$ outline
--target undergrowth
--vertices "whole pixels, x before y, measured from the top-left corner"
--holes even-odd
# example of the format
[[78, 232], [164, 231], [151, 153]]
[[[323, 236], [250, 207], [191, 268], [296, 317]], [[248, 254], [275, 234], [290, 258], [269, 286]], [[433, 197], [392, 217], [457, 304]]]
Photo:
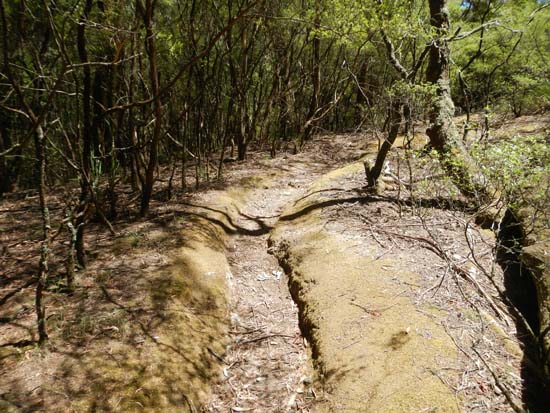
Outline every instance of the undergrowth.
[[502, 199], [513, 211], [528, 208], [532, 211], [530, 215], [534, 213], [547, 215], [550, 204], [549, 184], [550, 180], [550, 149], [548, 136], [526, 136], [516, 135], [510, 139], [487, 143], [477, 143], [472, 148], [472, 154], [479, 165], [482, 172], [500, 193]]

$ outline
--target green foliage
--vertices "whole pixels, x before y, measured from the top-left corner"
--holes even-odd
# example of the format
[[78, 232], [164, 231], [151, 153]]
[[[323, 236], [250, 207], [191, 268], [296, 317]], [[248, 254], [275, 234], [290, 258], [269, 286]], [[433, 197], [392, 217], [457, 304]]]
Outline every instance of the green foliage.
[[[470, 8], [459, 7], [457, 2], [452, 9], [455, 26], [460, 26], [463, 34], [482, 25], [494, 22], [482, 30], [462, 40], [453, 43], [454, 75], [454, 98], [459, 106], [466, 108], [469, 102], [472, 110], [479, 110], [489, 104], [502, 111], [512, 111], [516, 116], [550, 107], [550, 78], [548, 68], [550, 57], [550, 7], [541, 10], [541, 3], [534, 0], [510, 1], [499, 0], [490, 2], [475, 2], [476, 7]], [[462, 91], [457, 78], [460, 70], [467, 86], [467, 91]]]
[[[153, 25], [162, 102], [162, 131], [172, 139], [160, 139], [159, 162], [171, 162], [182, 157], [183, 145], [194, 155], [212, 154], [232, 140], [268, 143], [298, 138], [311, 117], [315, 128], [332, 131], [378, 128], [385, 124], [389, 106], [397, 99], [404, 103], [411, 118], [421, 118], [434, 91], [422, 83], [426, 62], [419, 61], [432, 37], [426, 0], [349, 1], [319, 0], [260, 2], [228, 29], [227, 24], [251, 2], [159, 0], [155, 2]], [[15, 0], [6, 3], [8, 57], [14, 80], [20, 86], [27, 105], [37, 111], [44, 107], [43, 121], [48, 139], [48, 183], [61, 183], [76, 179], [75, 168], [82, 167], [84, 69], [76, 40], [78, 29], [85, 26], [87, 59], [90, 63], [92, 148], [96, 156], [91, 162], [93, 184], [101, 188], [106, 178], [133, 169], [133, 178], [138, 177], [147, 160], [154, 117], [143, 16], [138, 3], [119, 0], [93, 1], [89, 16], [83, 17], [85, 1], [26, 2]], [[493, 18], [501, 22], [483, 31], [483, 44], [479, 50], [480, 32], [452, 44], [454, 98], [460, 107], [466, 105], [455, 75], [481, 50], [479, 55], [463, 72], [473, 110], [487, 107], [510, 110], [517, 115], [550, 107], [550, 77], [547, 63], [550, 59], [550, 7], [530, 18], [532, 11], [541, 5], [535, 0], [478, 0], [466, 9], [461, 0], [450, 1], [454, 30], [460, 25], [462, 34]], [[7, 97], [0, 109], [7, 133], [1, 132], [0, 153], [14, 143], [22, 143], [17, 180], [21, 187], [35, 187], [34, 152], [27, 119], [20, 114], [27, 111], [1, 68], [0, 94]], [[396, 58], [407, 72], [419, 70], [405, 82], [390, 62], [382, 31], [392, 41]], [[319, 91], [314, 91], [313, 72], [320, 72]], [[2, 170], [16, 170], [6, 162]], [[119, 106], [123, 110], [102, 111]], [[64, 69], [64, 79], [56, 83]], [[69, 71], [63, 64], [74, 66]]]
[[548, 185], [550, 181], [550, 147], [548, 143], [548, 139], [541, 136], [522, 136], [518, 135], [510, 139], [488, 144], [480, 143], [474, 146], [472, 152], [483, 173], [501, 193], [504, 201], [513, 207], [518, 208], [528, 206], [539, 211], [545, 211], [550, 203], [550, 194], [548, 190]]
[[435, 85], [423, 82], [421, 83], [413, 83], [402, 80], [398, 80], [389, 88], [388, 93], [391, 98], [398, 98], [407, 103], [410, 108], [416, 108], [420, 112], [419, 108], [425, 108], [436, 95], [437, 88]]

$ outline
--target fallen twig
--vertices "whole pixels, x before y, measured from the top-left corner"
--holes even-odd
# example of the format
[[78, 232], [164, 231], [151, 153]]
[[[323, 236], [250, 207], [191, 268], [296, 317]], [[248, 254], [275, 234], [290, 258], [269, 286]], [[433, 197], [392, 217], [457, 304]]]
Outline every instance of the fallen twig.
[[237, 343], [237, 345], [241, 345], [248, 344], [255, 342], [262, 341], [269, 338], [277, 337], [294, 338], [294, 336], [282, 334], [270, 334], [247, 340], [240, 342]]
[[476, 354], [491, 374], [494, 380], [495, 384], [502, 392], [506, 398], [508, 402], [514, 411], [518, 413], [526, 413], [522, 406], [517, 403], [514, 397], [508, 389], [500, 380], [497, 375], [494, 371], [485, 360], [475, 347], [472, 347], [472, 349]]

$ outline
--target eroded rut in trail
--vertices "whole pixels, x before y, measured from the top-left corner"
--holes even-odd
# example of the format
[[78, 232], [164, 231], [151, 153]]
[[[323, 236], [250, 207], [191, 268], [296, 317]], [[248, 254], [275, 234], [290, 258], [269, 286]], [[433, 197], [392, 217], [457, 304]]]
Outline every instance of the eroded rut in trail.
[[[307, 162], [297, 158], [269, 164], [269, 177], [245, 177], [242, 197], [237, 195], [232, 214], [233, 235], [229, 242], [228, 258], [232, 274], [228, 277], [232, 299], [231, 343], [224, 357], [223, 377], [207, 410], [211, 412], [233, 411], [278, 412], [407, 412], [430, 411], [453, 412], [519, 411], [523, 401], [530, 406], [530, 390], [519, 377], [527, 362], [512, 317], [498, 295], [503, 274], [492, 264], [494, 235], [470, 224], [464, 211], [440, 204], [410, 207], [399, 203], [400, 193], [390, 188], [383, 197], [364, 194], [363, 164], [356, 161], [338, 169], [341, 163], [320, 158]], [[291, 278], [292, 299], [289, 289], [289, 280], [270, 251], [278, 258]], [[312, 351], [307, 348], [302, 333], [311, 341]], [[315, 373], [312, 366], [311, 353], [315, 359]], [[293, 299], [300, 305], [300, 313]]]
[[316, 141], [318, 151], [314, 154], [300, 154], [268, 161], [257, 161], [258, 174], [244, 176], [245, 200], [241, 205], [235, 205], [236, 215], [231, 217], [235, 230], [228, 244], [228, 258], [231, 268], [228, 282], [231, 296], [231, 343], [223, 359], [224, 364], [222, 381], [214, 388], [213, 397], [205, 410], [211, 412], [280, 412], [309, 411], [315, 399], [315, 391], [312, 386], [313, 371], [306, 342], [301, 334], [298, 322], [298, 309], [291, 296], [288, 286], [288, 278], [275, 257], [270, 254], [268, 241], [271, 231], [286, 207], [305, 193], [310, 183], [323, 174], [359, 156], [364, 144], [359, 136], [343, 147], [335, 148], [332, 138]]
[[[224, 363], [223, 375], [205, 412], [420, 412], [520, 412], [523, 404], [538, 411], [531, 398], [532, 389], [522, 381], [521, 373], [530, 362], [524, 353], [514, 319], [499, 295], [503, 288], [502, 272], [494, 264], [495, 235], [474, 225], [460, 205], [446, 204], [432, 195], [446, 189], [445, 183], [434, 183], [436, 189], [420, 191], [417, 203], [406, 199], [399, 186], [388, 186], [383, 195], [365, 193], [363, 164], [356, 161], [366, 148], [357, 142], [338, 153], [331, 138], [315, 142], [318, 151], [292, 157], [254, 162], [256, 170], [248, 171], [237, 184], [225, 190], [224, 211], [216, 211], [230, 237], [227, 252], [232, 274], [228, 275], [231, 307], [230, 345], [224, 355], [214, 355]], [[312, 351], [307, 348], [302, 333], [311, 341]], [[286, 268], [284, 273], [272, 252]]]
[[[267, 254], [266, 249], [267, 234], [255, 237], [247, 236], [239, 236], [232, 241], [229, 259], [232, 269], [232, 278], [230, 283], [234, 300], [232, 314], [231, 344], [225, 360], [224, 376], [226, 380], [211, 407], [211, 411], [282, 411], [291, 410], [296, 403], [296, 396], [301, 399], [303, 395], [302, 383], [306, 381], [308, 366], [306, 350], [299, 330], [297, 309], [288, 292], [286, 277], [273, 257]], [[299, 404], [305, 404], [304, 400], [298, 400]]]
[[[305, 153], [268, 158], [258, 152], [248, 163], [229, 165], [227, 181], [173, 202], [157, 206], [155, 219], [130, 224], [120, 237], [98, 250], [102, 257], [81, 276], [82, 292], [73, 303], [74, 320], [58, 326], [73, 336], [83, 312], [97, 323], [73, 338], [61, 351], [45, 353], [28, 351], [3, 367], [5, 381], [0, 383], [0, 411], [20, 411], [19, 406], [43, 403], [45, 410], [82, 411], [155, 411], [347, 413], [492, 412], [546, 411], [536, 381], [533, 359], [524, 349], [521, 330], [504, 297], [506, 276], [495, 260], [495, 234], [476, 226], [460, 200], [453, 198], [444, 181], [432, 181], [412, 192], [387, 173], [384, 194], [366, 193], [362, 157], [377, 153], [361, 136], [317, 136]], [[413, 176], [440, 176], [419, 162]], [[390, 160], [395, 171], [402, 157], [399, 153]], [[16, 392], [1, 392], [6, 384]], [[68, 365], [64, 354], [72, 354]]]
[[247, 196], [249, 200], [234, 222], [238, 233], [229, 240], [228, 259], [231, 266], [229, 281], [232, 302], [230, 338], [232, 342], [224, 358], [223, 381], [214, 391], [215, 396], [206, 410], [211, 412], [230, 411], [253, 411], [264, 412], [303, 411], [313, 402], [313, 394], [310, 388], [312, 372], [305, 342], [298, 327], [298, 310], [289, 292], [287, 276], [279, 265], [277, 259], [268, 252], [268, 240], [269, 234], [286, 204], [299, 197], [302, 190], [318, 173], [302, 165], [297, 165], [291, 173], [292, 179], [280, 178], [262, 183]]

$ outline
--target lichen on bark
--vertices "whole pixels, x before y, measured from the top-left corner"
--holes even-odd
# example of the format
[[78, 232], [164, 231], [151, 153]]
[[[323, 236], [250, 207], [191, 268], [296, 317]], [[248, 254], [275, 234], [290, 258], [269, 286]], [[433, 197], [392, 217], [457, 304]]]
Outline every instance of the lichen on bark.
[[478, 206], [491, 202], [495, 196], [483, 175], [471, 157], [458, 131], [454, 122], [455, 107], [452, 99], [449, 78], [450, 49], [446, 37], [449, 31], [450, 23], [446, 0], [429, 0], [431, 24], [436, 34], [431, 46], [426, 73], [426, 80], [437, 88], [430, 110], [430, 124], [427, 130], [431, 145], [438, 154], [442, 165], [452, 181], [463, 195], [475, 201]]

